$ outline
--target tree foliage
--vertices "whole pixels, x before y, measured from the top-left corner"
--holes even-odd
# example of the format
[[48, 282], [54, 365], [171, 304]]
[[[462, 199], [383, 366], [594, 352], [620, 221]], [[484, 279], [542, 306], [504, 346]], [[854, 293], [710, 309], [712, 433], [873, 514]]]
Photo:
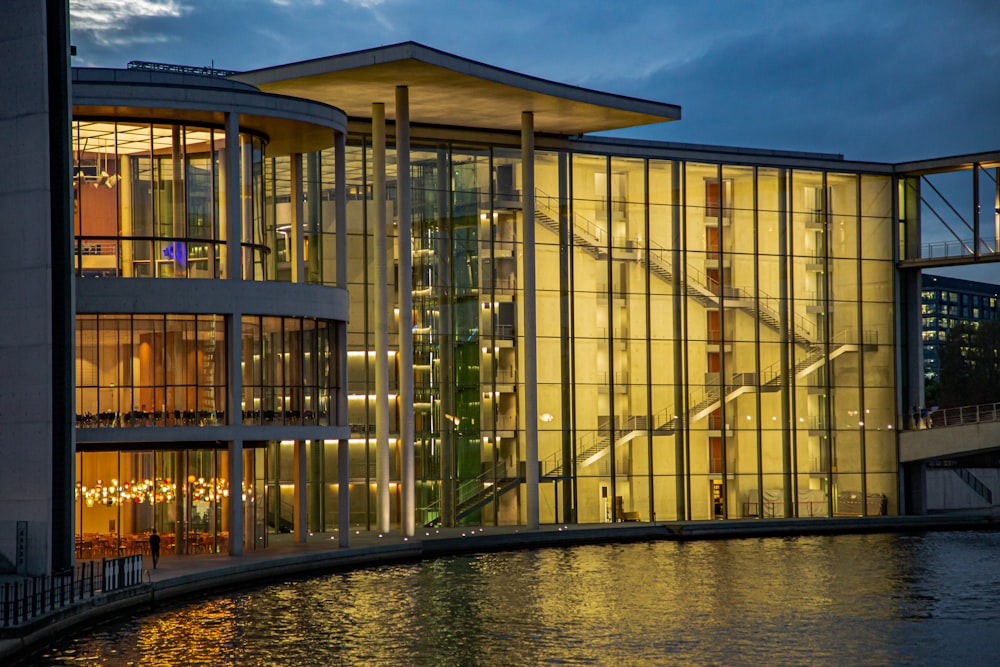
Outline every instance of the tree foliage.
[[941, 407], [953, 407], [1000, 402], [1000, 322], [990, 321], [973, 324], [964, 323], [952, 328], [940, 350], [940, 385], [938, 389], [938, 401]]

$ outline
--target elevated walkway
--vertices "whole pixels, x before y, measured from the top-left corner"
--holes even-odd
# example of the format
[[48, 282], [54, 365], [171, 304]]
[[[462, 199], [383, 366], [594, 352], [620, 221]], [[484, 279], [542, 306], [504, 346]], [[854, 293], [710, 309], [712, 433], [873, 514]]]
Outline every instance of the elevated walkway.
[[930, 428], [901, 431], [899, 435], [899, 460], [901, 464], [939, 458], [959, 457], [994, 450], [1000, 450], [1000, 403], [975, 406], [967, 406], [938, 411], [930, 415]]

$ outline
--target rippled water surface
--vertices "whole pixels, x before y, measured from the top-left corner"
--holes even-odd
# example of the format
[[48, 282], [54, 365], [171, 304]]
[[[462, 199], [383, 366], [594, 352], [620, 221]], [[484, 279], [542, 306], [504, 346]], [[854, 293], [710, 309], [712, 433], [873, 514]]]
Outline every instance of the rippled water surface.
[[780, 664], [995, 664], [1000, 626], [1000, 532], [913, 535], [871, 535], [592, 546], [459, 557], [288, 582], [172, 608], [128, 622], [106, 626], [55, 647], [38, 659], [42, 665], [555, 665]]

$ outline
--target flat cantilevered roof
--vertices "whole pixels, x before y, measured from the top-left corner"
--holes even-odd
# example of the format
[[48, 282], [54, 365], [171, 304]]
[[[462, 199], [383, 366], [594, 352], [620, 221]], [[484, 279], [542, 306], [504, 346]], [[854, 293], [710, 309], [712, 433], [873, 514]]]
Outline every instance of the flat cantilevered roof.
[[385, 102], [387, 119], [395, 119], [395, 87], [408, 85], [411, 123], [416, 124], [512, 131], [520, 131], [522, 111], [533, 111], [535, 132], [569, 136], [677, 120], [682, 116], [680, 106], [597, 91], [550, 81], [477, 62], [412, 42], [397, 44], [241, 73], [231, 78], [252, 84], [264, 91], [320, 101], [344, 110], [349, 118], [370, 119], [372, 103]]

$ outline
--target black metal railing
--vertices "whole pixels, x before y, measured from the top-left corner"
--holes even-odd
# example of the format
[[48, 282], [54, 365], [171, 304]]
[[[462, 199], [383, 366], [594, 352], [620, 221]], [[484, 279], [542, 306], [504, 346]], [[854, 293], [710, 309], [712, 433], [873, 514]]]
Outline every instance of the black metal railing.
[[26, 577], [3, 584], [0, 594], [0, 628], [16, 628], [48, 614], [119, 591], [140, 585], [142, 581], [142, 555], [134, 555], [119, 558], [85, 562], [69, 569], [42, 576]]

